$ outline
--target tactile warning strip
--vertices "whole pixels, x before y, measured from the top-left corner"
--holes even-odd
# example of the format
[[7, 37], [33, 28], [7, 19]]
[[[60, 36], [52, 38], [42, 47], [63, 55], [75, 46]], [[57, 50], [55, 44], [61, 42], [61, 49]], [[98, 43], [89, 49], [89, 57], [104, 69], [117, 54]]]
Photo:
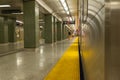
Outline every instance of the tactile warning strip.
[[78, 38], [76, 38], [74, 42], [73, 41], [73, 45], [72, 43], [70, 47], [69, 47], [61, 58], [54, 67], [45, 78], [44, 80], [80, 80], [79, 73], [79, 58], [78, 49], [78, 45], [77, 41], [78, 43]]

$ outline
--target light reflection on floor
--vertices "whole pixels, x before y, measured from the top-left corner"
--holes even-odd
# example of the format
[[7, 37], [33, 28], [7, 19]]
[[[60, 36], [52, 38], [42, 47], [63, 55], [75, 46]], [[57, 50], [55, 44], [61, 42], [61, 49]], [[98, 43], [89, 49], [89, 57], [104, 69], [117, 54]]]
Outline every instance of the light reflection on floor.
[[8, 55], [0, 57], [0, 80], [43, 80], [44, 76], [48, 75], [47, 74], [50, 70], [55, 64], [62, 55], [64, 52], [69, 46], [73, 41], [75, 39], [70, 39], [72, 40], [68, 40], [62, 41], [53, 45], [49, 44], [43, 45], [38, 48], [39, 49], [33, 50], [27, 49], [23, 51]]

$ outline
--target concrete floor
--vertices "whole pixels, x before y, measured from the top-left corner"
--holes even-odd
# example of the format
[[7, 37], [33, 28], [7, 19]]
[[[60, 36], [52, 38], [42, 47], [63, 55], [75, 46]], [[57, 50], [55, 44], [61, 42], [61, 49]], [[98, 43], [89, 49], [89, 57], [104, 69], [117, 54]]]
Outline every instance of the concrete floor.
[[18, 42], [14, 43], [10, 43], [0, 44], [0, 56], [1, 56], [12, 53], [17, 52], [23, 50], [24, 46], [23, 42]]
[[41, 46], [35, 50], [33, 49], [24, 49], [23, 51], [17, 52], [13, 54], [8, 55], [0, 57], [0, 80], [43, 80], [44, 78], [51, 69], [56, 63], [62, 55], [64, 52], [69, 46], [73, 41], [75, 39], [70, 39], [72, 40], [65, 40], [52, 45], [50, 44], [46, 44]]

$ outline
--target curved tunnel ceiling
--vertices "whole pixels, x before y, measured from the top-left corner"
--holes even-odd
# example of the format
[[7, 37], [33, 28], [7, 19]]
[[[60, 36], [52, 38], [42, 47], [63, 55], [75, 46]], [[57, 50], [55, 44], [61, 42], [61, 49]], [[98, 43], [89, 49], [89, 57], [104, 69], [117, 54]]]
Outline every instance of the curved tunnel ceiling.
[[99, 39], [103, 33], [104, 32], [103, 27], [104, 29], [104, 0], [88, 0], [88, 8], [87, 19], [85, 24], [89, 26], [91, 28], [91, 32], [94, 33], [94, 39]]
[[[60, 2], [60, 0], [43, 0], [49, 7], [53, 9], [53, 11], [57, 14], [64, 20], [66, 20], [66, 17], [70, 16], [74, 16], [75, 17], [77, 13], [77, 0], [66, 0], [66, 2], [68, 5], [68, 7], [70, 11], [70, 15], [67, 15], [67, 14], [64, 9]], [[53, 4], [54, 4], [54, 5], [53, 6]]]

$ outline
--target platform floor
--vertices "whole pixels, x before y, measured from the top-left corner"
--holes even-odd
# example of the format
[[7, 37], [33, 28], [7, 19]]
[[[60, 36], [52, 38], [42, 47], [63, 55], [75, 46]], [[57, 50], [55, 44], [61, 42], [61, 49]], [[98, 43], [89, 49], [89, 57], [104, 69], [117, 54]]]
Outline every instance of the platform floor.
[[20, 42], [12, 43], [8, 43], [0, 44], [0, 56], [2, 56], [12, 53], [18, 52], [24, 49], [24, 44], [21, 40]]
[[25, 49], [22, 51], [7, 55], [0, 57], [0, 80], [44, 80], [45, 77], [55, 65], [57, 62], [61, 57], [68, 47], [72, 44], [75, 39], [70, 39], [72, 40], [65, 40], [52, 45], [50, 44], [43, 45], [39, 47], [39, 48], [35, 50], [36, 49]]
[[44, 80], [80, 80], [80, 75], [79, 70], [80, 72], [79, 67], [79, 61], [78, 46], [78, 40], [77, 37], [72, 45], [70, 45], [70, 46], [66, 51], [64, 54], [53, 68], [45, 78]]

